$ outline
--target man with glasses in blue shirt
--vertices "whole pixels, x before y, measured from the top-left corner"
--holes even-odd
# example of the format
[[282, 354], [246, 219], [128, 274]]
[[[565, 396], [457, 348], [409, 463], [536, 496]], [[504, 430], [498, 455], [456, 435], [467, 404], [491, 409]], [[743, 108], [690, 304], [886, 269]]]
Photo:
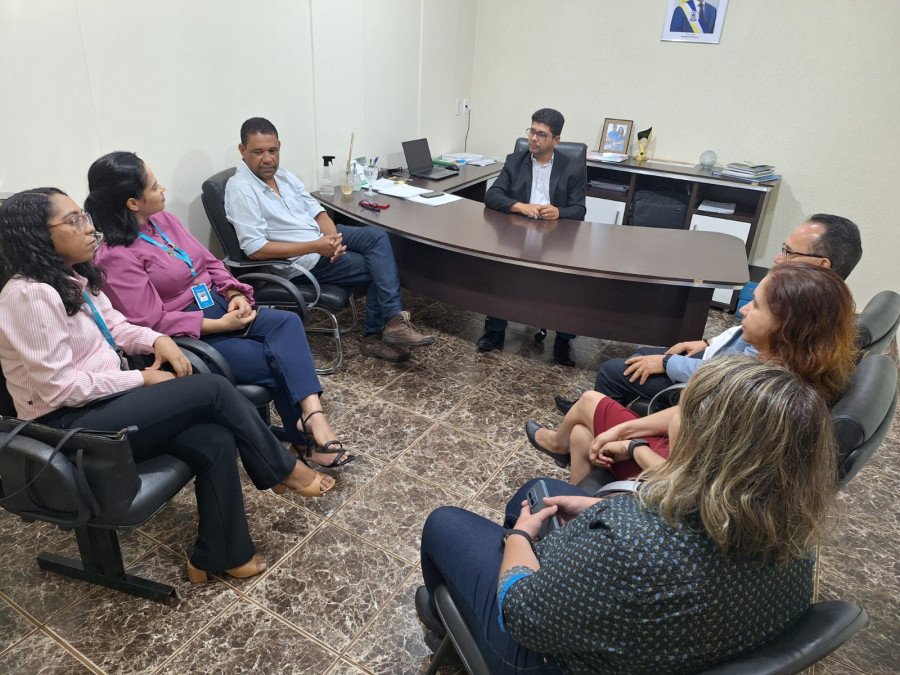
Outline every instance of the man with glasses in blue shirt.
[[[741, 338], [741, 330], [738, 325], [709, 340], [685, 341], [666, 349], [649, 347], [639, 349], [628, 359], [611, 359], [602, 364], [597, 374], [594, 389], [609, 396], [623, 405], [627, 405], [637, 398], [650, 398], [675, 382], [686, 382], [702, 363], [713, 356], [747, 352], [749, 345]], [[774, 259], [775, 264], [796, 261], [829, 268], [845, 280], [861, 258], [862, 248], [858, 226], [848, 219], [833, 214], [815, 214], [793, 230], [782, 244], [781, 251]], [[574, 402], [556, 395], [555, 400], [557, 408], [565, 414]]]
[[[554, 109], [544, 108], [532, 114], [531, 126], [526, 130], [528, 149], [507, 156], [503, 170], [486, 194], [485, 205], [495, 210], [543, 220], [569, 219], [583, 221], [585, 213], [586, 166], [578, 164], [556, 150], [564, 123], [564, 116]], [[494, 317], [486, 317], [484, 334], [476, 343], [480, 352], [503, 348], [507, 320]], [[554, 360], [564, 365], [575, 366], [570, 344], [574, 334], [557, 332], [554, 347]]]

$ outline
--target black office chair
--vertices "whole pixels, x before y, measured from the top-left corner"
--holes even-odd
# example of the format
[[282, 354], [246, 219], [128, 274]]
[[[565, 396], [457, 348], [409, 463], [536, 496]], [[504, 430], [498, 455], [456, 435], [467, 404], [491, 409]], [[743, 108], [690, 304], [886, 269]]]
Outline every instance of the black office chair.
[[[556, 147], [559, 152], [581, 165], [586, 166], [587, 145], [583, 143], [573, 142], [559, 142]], [[519, 137], [515, 143], [514, 152], [523, 152], [528, 150], [528, 142], [526, 138]]]
[[[99, 484], [93, 484], [80, 475], [71, 459], [61, 452], [53, 456], [53, 448], [66, 432], [41, 425], [32, 425], [9, 440], [10, 432], [0, 432], [0, 506], [28, 522], [38, 520], [51, 523], [75, 533], [80, 555], [78, 560], [44, 552], [36, 556], [40, 569], [111, 588], [133, 595], [164, 602], [176, 597], [174, 587], [129, 574], [125, 571], [117, 534], [117, 529], [133, 529], [148, 521], [178, 493], [194, 476], [188, 465], [173, 456], [163, 455], [133, 465], [133, 473], [109, 475]], [[0, 373], [0, 413], [5, 421], [16, 422], [14, 406], [6, 388], [5, 380]], [[121, 498], [124, 485], [136, 485], [130, 504]], [[103, 499], [105, 493], [116, 493], [119, 499]]]
[[[245, 274], [238, 279], [254, 286], [254, 298], [258, 304], [279, 307], [300, 312], [306, 324], [308, 310], [320, 310], [328, 319], [330, 328], [306, 328], [307, 333], [325, 333], [333, 336], [336, 354], [331, 364], [315, 369], [318, 374], [330, 374], [340, 367], [343, 358], [342, 335], [356, 328], [358, 318], [355, 304], [352, 300], [352, 287], [329, 284], [320, 285], [308, 270], [300, 269], [300, 273], [306, 280], [296, 285], [303, 299], [302, 303], [297, 303], [295, 296], [286, 291], [284, 286], [268, 280], [257, 279]], [[202, 202], [209, 221], [226, 254], [224, 262], [235, 275], [241, 270], [267, 268], [284, 268], [291, 264], [286, 260], [254, 261], [244, 254], [234, 229], [225, 212], [224, 199], [226, 182], [235, 174], [235, 168], [230, 168], [219, 172], [208, 179], [202, 184]], [[341, 329], [335, 315], [349, 303], [353, 320], [349, 327]]]
[[[795, 624], [780, 636], [742, 655], [737, 656], [702, 672], [705, 675], [785, 675], [799, 672], [814, 664], [846, 642], [868, 623], [868, 615], [864, 609], [855, 604], [842, 601], [823, 601], [811, 605]], [[491, 675], [470, 630], [445, 586], [436, 588], [434, 599], [441, 619], [447, 629], [447, 633], [429, 665], [428, 675], [435, 675], [454, 647], [468, 673], [475, 675]]]
[[871, 354], [861, 360], [852, 376], [847, 391], [832, 409], [832, 422], [838, 445], [839, 465], [838, 469], [839, 487], [843, 488], [861, 469], [881, 444], [891, 427], [897, 402], [898, 371], [892, 359], [883, 354]]
[[886, 290], [875, 295], [857, 317], [857, 324], [859, 329], [858, 346], [863, 353], [876, 354], [882, 354], [896, 335], [900, 321], [900, 294], [890, 290]]

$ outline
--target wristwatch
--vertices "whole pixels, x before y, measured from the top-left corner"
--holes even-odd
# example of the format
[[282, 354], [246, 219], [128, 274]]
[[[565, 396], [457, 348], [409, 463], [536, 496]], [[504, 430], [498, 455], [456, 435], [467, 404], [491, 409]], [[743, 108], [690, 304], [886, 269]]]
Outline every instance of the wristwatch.
[[634, 454], [636, 447], [643, 445], [649, 447], [650, 443], [644, 439], [633, 439], [629, 441], [627, 448], [627, 452], [629, 459], [634, 460]]
[[509, 529], [503, 536], [502, 540], [504, 547], [508, 538], [513, 535], [519, 535], [523, 537], [528, 541], [529, 544], [533, 549], [534, 545], [534, 541], [530, 535], [526, 532], [522, 530], [518, 529]]
[[668, 354], [663, 356], [662, 363], [662, 367], [664, 368], [664, 372], [667, 368], [667, 364], [672, 355]]

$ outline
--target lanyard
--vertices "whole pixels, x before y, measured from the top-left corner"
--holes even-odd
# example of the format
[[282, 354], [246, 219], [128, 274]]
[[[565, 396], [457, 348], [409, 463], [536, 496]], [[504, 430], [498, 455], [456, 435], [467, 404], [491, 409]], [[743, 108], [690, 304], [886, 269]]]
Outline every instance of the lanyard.
[[166, 234], [154, 223], [151, 220], [151, 224], [157, 233], [164, 241], [165, 245], [160, 243], [154, 239], [142, 232], [138, 233], [141, 238], [153, 245], [166, 251], [184, 262], [189, 267], [192, 277], [196, 277], [197, 275], [191, 258], [183, 249], [176, 247]]
[[114, 339], [106, 323], [86, 291], [82, 291], [83, 297], [89, 306], [93, 318], [98, 328], [106, 341], [113, 350], [117, 352], [119, 351]]

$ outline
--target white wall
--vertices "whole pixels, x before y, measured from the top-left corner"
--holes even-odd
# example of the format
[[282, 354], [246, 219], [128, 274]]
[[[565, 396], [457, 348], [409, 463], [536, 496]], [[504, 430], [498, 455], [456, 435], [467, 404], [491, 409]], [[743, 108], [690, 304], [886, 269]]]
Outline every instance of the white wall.
[[895, 130], [900, 101], [900, 50], [890, 46], [900, 32], [900, 2], [857, 0], [851, 6], [838, 0], [759, 0], [729, 3], [720, 45], [660, 42], [666, 3], [662, 0], [566, 0], [550, 3], [527, 0], [496, 0], [478, 3], [473, 86], [473, 116], [469, 147], [504, 156], [529, 122], [531, 112], [543, 106], [558, 108], [567, 118], [562, 138], [597, 146], [604, 117], [633, 119], [635, 131], [653, 126], [652, 157], [696, 162], [701, 151], [713, 148], [723, 162], [746, 160], [773, 163], [783, 177], [751, 258], [762, 265], [771, 262], [787, 232], [813, 212], [832, 212], [852, 218], [861, 228], [864, 250], [863, 262], [847, 280], [860, 306], [885, 287], [900, 291], [900, 235], [893, 189], [900, 178], [900, 137]]
[[[167, 208], [183, 219], [204, 242], [212, 242], [199, 198], [201, 181], [218, 170], [236, 164], [239, 125], [246, 118], [259, 115], [273, 120], [283, 141], [282, 162], [314, 188], [322, 153], [346, 157], [351, 130], [358, 132], [354, 154], [382, 155], [382, 166], [401, 164], [400, 141], [428, 134], [435, 152], [448, 152], [462, 147], [465, 126], [450, 104], [434, 105], [442, 81], [452, 81], [460, 96], [470, 96], [475, 12], [474, 0], [427, 3], [423, 0], [345, 0], [341, 2], [277, 0], [253, 4], [236, 0], [157, 0], [147, 3], [95, 0], [4, 0], [0, 5], [0, 192], [13, 192], [38, 185], [58, 185], [80, 202], [86, 195], [86, 171], [92, 161], [110, 150], [131, 149], [145, 159], [168, 190]], [[448, 52], [446, 60], [434, 62], [435, 45], [461, 44], [462, 58]]]
[[237, 162], [238, 125], [250, 115], [268, 116], [281, 131], [284, 164], [314, 186], [322, 153], [346, 159], [351, 131], [357, 132], [355, 154], [380, 155], [382, 166], [402, 164], [399, 141], [427, 135], [434, 153], [462, 150], [468, 118], [452, 114], [456, 97], [473, 99], [469, 150], [506, 155], [537, 107], [557, 107], [568, 117], [564, 137], [597, 145], [603, 117], [634, 119], [636, 129], [654, 126], [653, 156], [692, 161], [710, 147], [725, 161], [749, 159], [774, 163], [784, 177], [758, 239], [753, 261], [770, 262], [788, 230], [817, 210], [848, 215], [862, 227], [864, 260], [848, 281], [861, 305], [880, 289], [900, 287], [897, 259], [900, 245], [892, 188], [900, 176], [900, 141], [893, 124], [900, 106], [900, 50], [890, 47], [900, 30], [900, 2], [857, 0], [851, 20], [845, 2], [822, 0], [731, 2], [719, 46], [660, 42], [664, 0], [562, 0], [552, 3], [529, 0], [333, 0], [274, 0], [253, 4], [236, 0], [157, 0], [149, 4], [108, 0], [4, 0], [0, 5], [0, 193], [41, 185], [58, 185], [80, 200], [86, 195], [86, 167], [103, 152], [130, 148], [146, 159], [169, 190], [169, 206], [206, 242], [209, 228], [199, 203], [199, 184], [213, 172]]

